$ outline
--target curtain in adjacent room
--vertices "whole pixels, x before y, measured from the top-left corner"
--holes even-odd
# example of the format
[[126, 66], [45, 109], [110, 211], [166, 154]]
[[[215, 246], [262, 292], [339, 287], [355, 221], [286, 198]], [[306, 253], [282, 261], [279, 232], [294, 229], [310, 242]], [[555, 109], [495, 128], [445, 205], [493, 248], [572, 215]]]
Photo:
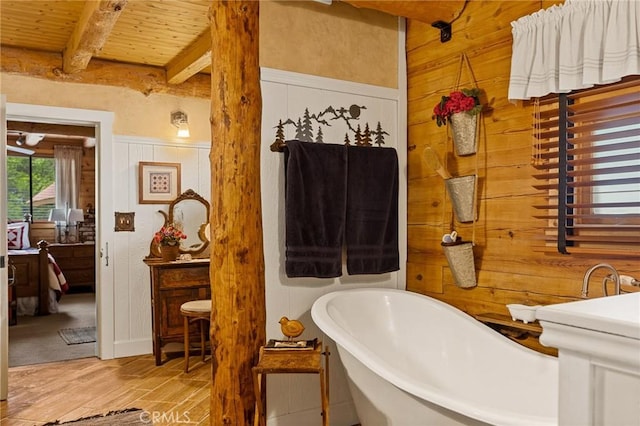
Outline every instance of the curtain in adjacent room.
[[82, 152], [82, 148], [78, 147], [54, 145], [54, 154], [56, 174], [56, 208], [69, 209], [74, 209], [78, 207], [78, 203], [81, 174]]
[[573, 90], [615, 82], [628, 75], [640, 74], [640, 0], [568, 0], [562, 5], [557, 5], [521, 18], [512, 23], [513, 47], [509, 91], [508, 100], [527, 99], [544, 96], [550, 93], [567, 93]]

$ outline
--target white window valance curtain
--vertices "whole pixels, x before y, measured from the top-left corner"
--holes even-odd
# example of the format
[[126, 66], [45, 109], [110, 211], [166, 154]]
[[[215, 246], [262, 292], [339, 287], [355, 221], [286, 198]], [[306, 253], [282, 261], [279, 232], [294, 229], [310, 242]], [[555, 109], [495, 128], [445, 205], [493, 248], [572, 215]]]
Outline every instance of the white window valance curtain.
[[69, 146], [54, 145], [54, 155], [56, 175], [56, 208], [66, 209], [65, 210], [78, 208], [78, 203], [81, 174], [82, 154], [82, 148]]
[[599, 84], [613, 83], [628, 75], [640, 74], [640, 0], [566, 0], [565, 4], [555, 6], [518, 19], [512, 23], [513, 47], [508, 98], [514, 100], [541, 97], [550, 93], [565, 93]]

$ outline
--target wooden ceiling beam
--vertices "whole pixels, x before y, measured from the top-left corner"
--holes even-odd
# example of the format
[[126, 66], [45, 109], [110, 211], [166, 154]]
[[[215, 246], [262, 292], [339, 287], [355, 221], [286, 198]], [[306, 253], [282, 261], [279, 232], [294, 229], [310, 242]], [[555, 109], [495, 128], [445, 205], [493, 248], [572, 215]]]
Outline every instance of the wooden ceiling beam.
[[50, 135], [73, 136], [81, 138], [95, 137], [95, 128], [93, 127], [73, 125], [64, 125], [45, 123], [40, 123], [16, 121], [7, 121], [7, 130], [9, 131], [27, 133], [33, 133]]
[[167, 80], [168, 84], [178, 84], [182, 83], [194, 75], [198, 73], [206, 67], [211, 65], [211, 37], [210, 30], [208, 29], [179, 54], [170, 61], [166, 68]]
[[73, 74], [65, 74], [60, 69], [60, 54], [12, 47], [3, 45], [0, 51], [0, 71], [10, 74], [40, 78], [55, 81], [72, 83], [95, 84], [129, 88], [142, 93], [147, 96], [154, 93], [160, 93], [178, 96], [201, 98], [210, 98], [211, 79], [209, 75], [199, 74], [194, 76], [184, 83], [179, 85], [167, 85], [166, 73], [165, 69], [146, 65], [127, 64], [97, 59], [93, 59], [84, 72]]
[[63, 72], [71, 74], [76, 73], [85, 69], [94, 54], [102, 49], [114, 26], [128, 0], [103, 0], [93, 1], [85, 1], [84, 8], [63, 52]]
[[467, 0], [421, 0], [419, 1], [413, 0], [340, 0], [359, 8], [366, 8], [381, 11], [395, 16], [399, 16], [420, 21], [426, 23], [431, 24], [437, 21], [444, 21], [448, 23], [452, 21], [458, 17], [463, 9]]
[[[52, 136], [46, 135], [36, 146], [22, 145], [18, 145], [16, 142], [18, 138], [18, 134], [7, 134], [7, 144], [13, 146], [18, 146], [23, 148], [35, 150], [38, 154], [53, 154], [53, 145], [67, 145], [84, 147], [87, 140], [87, 138], [81, 137], [74, 137]], [[91, 147], [94, 147], [93, 143]]]

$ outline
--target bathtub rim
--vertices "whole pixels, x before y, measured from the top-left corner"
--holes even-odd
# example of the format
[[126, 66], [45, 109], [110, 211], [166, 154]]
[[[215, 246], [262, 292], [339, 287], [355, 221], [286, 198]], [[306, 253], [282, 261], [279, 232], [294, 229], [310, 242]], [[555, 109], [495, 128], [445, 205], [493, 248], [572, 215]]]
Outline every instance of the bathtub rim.
[[[451, 397], [444, 396], [441, 389], [425, 385], [405, 374], [398, 373], [393, 365], [385, 362], [365, 346], [352, 337], [348, 332], [332, 320], [327, 308], [332, 300], [344, 293], [401, 293], [405, 297], [424, 299], [441, 307], [453, 314], [472, 320], [475, 327], [482, 332], [488, 332], [487, 327], [469, 315], [455, 307], [432, 297], [402, 289], [373, 287], [375, 288], [357, 288], [334, 291], [321, 296], [312, 304], [311, 315], [314, 322], [326, 336], [332, 340], [340, 347], [348, 352], [373, 372], [398, 388], [413, 395], [447, 409], [474, 419], [493, 424], [506, 424], [516, 426], [557, 425], [557, 418], [530, 415], [514, 412], [508, 423], [505, 423], [505, 410], [503, 415], [498, 416], [483, 406], [466, 404]], [[557, 359], [554, 357], [525, 348], [505, 337], [505, 342], [511, 345], [518, 350], [530, 351], [531, 355], [544, 359]]]

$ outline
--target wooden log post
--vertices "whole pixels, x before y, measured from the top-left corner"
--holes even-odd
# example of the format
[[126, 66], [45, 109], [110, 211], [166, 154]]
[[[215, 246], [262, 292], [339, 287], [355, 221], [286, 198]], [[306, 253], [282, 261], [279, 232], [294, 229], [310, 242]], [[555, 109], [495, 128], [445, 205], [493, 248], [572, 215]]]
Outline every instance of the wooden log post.
[[257, 361], [260, 346], [265, 342], [265, 289], [260, 182], [261, 103], [258, 32], [259, 22], [259, 1], [238, 1], [211, 1], [210, 12], [212, 49], [211, 98], [212, 147], [210, 152], [212, 205], [210, 221], [212, 230], [211, 271], [212, 318], [210, 331], [213, 350], [210, 425], [252, 425], [255, 408], [251, 368]]

